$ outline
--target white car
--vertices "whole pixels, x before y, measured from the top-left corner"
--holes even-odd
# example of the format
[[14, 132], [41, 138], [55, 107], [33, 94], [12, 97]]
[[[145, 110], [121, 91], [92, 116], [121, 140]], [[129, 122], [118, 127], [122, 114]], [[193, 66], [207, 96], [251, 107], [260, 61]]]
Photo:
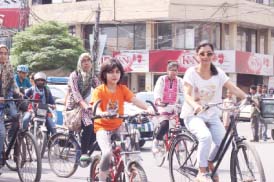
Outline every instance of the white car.
[[63, 124], [63, 117], [62, 112], [64, 109], [64, 102], [65, 96], [67, 92], [67, 85], [50, 85], [50, 84], [46, 86], [48, 86], [52, 94], [55, 101], [56, 107], [56, 113], [54, 117], [55, 123], [58, 125], [62, 126]]

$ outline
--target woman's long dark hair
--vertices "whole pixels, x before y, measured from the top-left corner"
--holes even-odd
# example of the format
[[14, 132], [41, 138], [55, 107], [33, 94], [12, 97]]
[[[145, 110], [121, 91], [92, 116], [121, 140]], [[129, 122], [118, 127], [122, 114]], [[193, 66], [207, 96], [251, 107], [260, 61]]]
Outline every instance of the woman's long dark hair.
[[[201, 48], [207, 46], [209, 46], [212, 50], [213, 51], [214, 51], [214, 47], [213, 44], [212, 44], [207, 41], [203, 41], [199, 43], [199, 44], [196, 48], [196, 53], [198, 53], [200, 49]], [[212, 62], [210, 65], [210, 70], [212, 75], [218, 75], [218, 71], [214, 64]]]

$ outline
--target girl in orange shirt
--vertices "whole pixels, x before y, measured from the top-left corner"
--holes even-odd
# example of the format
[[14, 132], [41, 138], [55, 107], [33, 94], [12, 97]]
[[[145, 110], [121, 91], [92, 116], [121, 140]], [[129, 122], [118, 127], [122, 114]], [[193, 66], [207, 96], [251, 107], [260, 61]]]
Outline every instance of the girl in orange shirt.
[[[124, 75], [124, 70], [120, 62], [115, 59], [110, 60], [106, 61], [102, 64], [100, 74], [100, 78], [103, 84], [99, 86], [94, 90], [92, 95], [91, 104], [95, 103], [96, 101], [101, 100], [96, 115], [116, 114], [115, 113], [122, 115], [124, 114], [124, 102], [131, 102], [138, 107], [145, 110], [150, 113], [152, 112], [144, 102], [136, 98], [133, 93], [129, 90], [127, 86], [121, 84], [121, 81]], [[108, 174], [109, 167], [112, 153], [111, 140], [111, 136], [112, 134], [121, 132], [123, 130], [122, 123], [122, 119], [115, 118], [113, 119], [101, 118], [103, 119], [96, 119], [94, 122], [94, 129], [96, 133], [97, 142], [102, 152], [101, 160], [99, 166], [99, 181], [106, 181]]]

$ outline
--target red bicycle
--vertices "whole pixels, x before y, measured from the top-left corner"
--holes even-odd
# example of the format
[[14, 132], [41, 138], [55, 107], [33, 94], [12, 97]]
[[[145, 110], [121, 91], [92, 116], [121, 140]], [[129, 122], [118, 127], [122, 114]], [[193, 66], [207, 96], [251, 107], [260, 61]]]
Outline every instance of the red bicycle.
[[[126, 115], [120, 116], [113, 115], [105, 116], [104, 117], [110, 118], [116, 117], [123, 118], [126, 132], [119, 132], [119, 136], [115, 135], [115, 134], [111, 136], [112, 144], [112, 148], [113, 154], [111, 160], [107, 182], [123, 182], [127, 181], [132, 182], [148, 182], [147, 177], [145, 172], [143, 168], [140, 163], [141, 159], [140, 153], [141, 153], [140, 149], [139, 142], [140, 135], [138, 130], [134, 128], [133, 124], [128, 124], [132, 121], [136, 121], [132, 118], [138, 117], [139, 115], [148, 116], [148, 113], [141, 113], [130, 116]], [[90, 169], [90, 181], [94, 182], [99, 180], [98, 176], [99, 174], [99, 164], [101, 159], [101, 155], [95, 156]], [[146, 101], [151, 104], [156, 112], [156, 108], [154, 106], [152, 102]], [[95, 114], [97, 109], [98, 101], [95, 106]], [[101, 116], [95, 116], [95, 118], [101, 118]], [[117, 141], [118, 137], [120, 140], [119, 142]]]
[[[166, 111], [164, 112], [160, 112], [160, 117], [158, 120], [161, 121], [168, 119], [169, 121], [169, 129], [167, 134], [165, 134], [163, 140], [159, 140], [158, 148], [158, 152], [152, 152], [153, 154], [154, 159], [157, 166], [160, 167], [164, 164], [166, 158], [168, 158], [169, 150], [173, 141], [173, 140], [177, 135], [181, 133], [182, 129], [178, 113], [181, 106], [182, 105], [176, 104], [168, 104], [164, 103], [161, 105], [156, 105], [158, 106], [158, 110], [164, 109]], [[159, 129], [161, 123], [157, 123], [158, 126], [155, 127], [154, 132], [154, 137], [155, 139], [155, 135]], [[165, 117], [165, 119], [161, 118], [161, 117]]]

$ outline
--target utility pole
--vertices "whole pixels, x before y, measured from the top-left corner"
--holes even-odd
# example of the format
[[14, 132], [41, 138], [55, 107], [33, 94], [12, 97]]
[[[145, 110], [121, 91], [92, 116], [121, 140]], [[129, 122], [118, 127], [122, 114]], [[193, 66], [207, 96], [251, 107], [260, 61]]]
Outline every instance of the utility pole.
[[28, 0], [21, 0], [20, 11], [19, 18], [19, 22], [18, 31], [26, 30], [25, 29], [25, 27], [28, 26], [29, 22], [29, 10], [30, 12], [29, 7]]
[[93, 61], [93, 66], [92, 73], [93, 75], [97, 75], [99, 70], [99, 61], [101, 60], [98, 60], [99, 41], [99, 25], [101, 9], [99, 4], [98, 6], [98, 9], [96, 11], [96, 20], [94, 25], [93, 34], [93, 45], [92, 49]]

